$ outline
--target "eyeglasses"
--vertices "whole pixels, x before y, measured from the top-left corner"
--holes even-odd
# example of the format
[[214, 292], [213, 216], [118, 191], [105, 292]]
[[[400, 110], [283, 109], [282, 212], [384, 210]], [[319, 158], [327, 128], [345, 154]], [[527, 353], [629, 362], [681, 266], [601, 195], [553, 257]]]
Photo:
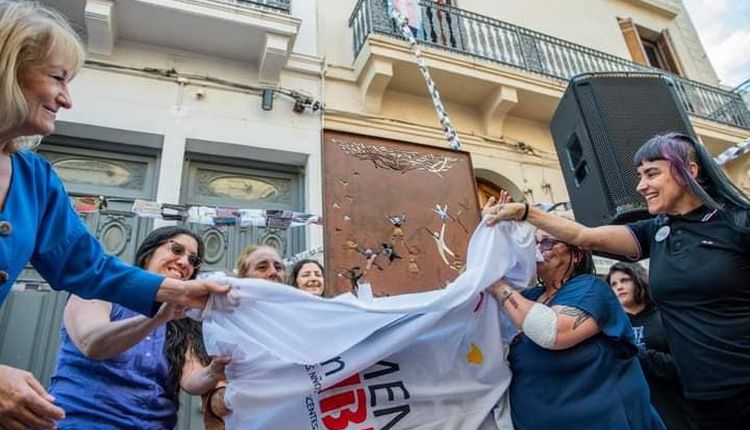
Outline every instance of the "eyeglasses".
[[181, 257], [187, 254], [188, 262], [196, 269], [200, 267], [202, 263], [202, 259], [198, 255], [194, 254], [188, 254], [185, 246], [177, 242], [172, 240], [168, 240], [170, 252], [177, 257]]
[[548, 251], [552, 249], [556, 244], [560, 243], [564, 243], [565, 242], [552, 238], [544, 238], [544, 239], [537, 241], [537, 245], [541, 251]]

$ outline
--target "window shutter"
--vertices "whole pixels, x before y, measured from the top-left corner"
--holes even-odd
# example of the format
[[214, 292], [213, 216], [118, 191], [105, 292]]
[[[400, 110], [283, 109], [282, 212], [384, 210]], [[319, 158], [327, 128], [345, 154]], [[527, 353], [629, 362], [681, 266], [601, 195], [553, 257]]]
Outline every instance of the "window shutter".
[[646, 58], [646, 55], [641, 43], [641, 39], [638, 31], [631, 18], [624, 19], [622, 18], [618, 18], [618, 22], [624, 38], [632, 59], [635, 62], [642, 65], [648, 66], [649, 64]]
[[684, 70], [675, 51], [673, 42], [669, 31], [665, 28], [661, 33], [656, 42], [657, 48], [660, 52], [663, 59], [666, 61], [668, 69], [672, 72], [679, 75], [684, 76], [683, 71]]

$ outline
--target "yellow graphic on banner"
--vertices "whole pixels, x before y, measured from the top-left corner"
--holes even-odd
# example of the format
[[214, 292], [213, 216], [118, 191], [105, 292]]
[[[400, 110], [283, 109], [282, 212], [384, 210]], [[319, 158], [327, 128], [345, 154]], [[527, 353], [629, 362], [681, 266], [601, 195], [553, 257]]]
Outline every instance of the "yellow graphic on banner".
[[471, 348], [470, 352], [466, 355], [468, 363], [480, 365], [483, 364], [484, 360], [483, 355], [481, 350], [475, 343], [471, 343]]

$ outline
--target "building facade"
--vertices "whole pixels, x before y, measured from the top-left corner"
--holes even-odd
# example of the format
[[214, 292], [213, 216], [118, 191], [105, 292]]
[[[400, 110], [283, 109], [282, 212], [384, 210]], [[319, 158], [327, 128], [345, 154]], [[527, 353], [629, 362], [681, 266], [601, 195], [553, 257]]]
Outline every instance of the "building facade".
[[[388, 17], [386, 0], [41, 0], [65, 14], [86, 39], [90, 59], [71, 86], [74, 108], [60, 114], [57, 133], [44, 141], [39, 151], [52, 161], [71, 195], [108, 197], [108, 211], [83, 216], [109, 252], [128, 259], [155, 222], [133, 216], [129, 211], [134, 199], [180, 204], [323, 213], [321, 133], [327, 130], [443, 147], [447, 145], [411, 50]], [[417, 34], [426, 61], [466, 151], [470, 151], [481, 200], [505, 188], [515, 200], [553, 204], [569, 200], [548, 125], [571, 76], [584, 72], [661, 70], [672, 75], [693, 127], [713, 154], [750, 137], [746, 88], [733, 91], [721, 86], [681, 0], [491, 0], [417, 0], [421, 24]], [[46, 386], [52, 373], [65, 295], [34, 290], [41, 281], [30, 269], [0, 312], [0, 362], [32, 371]], [[268, 243], [288, 254], [323, 245], [323, 230], [317, 227], [288, 230], [196, 227], [207, 243], [208, 269], [227, 269], [245, 243]], [[745, 156], [726, 165], [730, 178], [750, 192], [750, 157]], [[201, 428], [196, 402], [188, 401], [182, 409], [180, 428]], [[325, 104], [325, 110], [316, 110], [316, 102]]]
[[[681, 99], [688, 110], [693, 127], [712, 153], [716, 153], [750, 136], [748, 114], [738, 94], [722, 88], [680, 0], [587, 0], [552, 2], [539, 1], [419, 0], [421, 19], [417, 37], [452, 121], [472, 157], [478, 179], [508, 189], [515, 198], [526, 198], [532, 202], [554, 202], [568, 200], [548, 124], [570, 77], [583, 72], [660, 70], [673, 75]], [[411, 52], [388, 17], [386, 0], [321, 2], [319, 14], [330, 25], [320, 26], [321, 53], [325, 59], [326, 129], [412, 141], [428, 145], [446, 145], [433, 108]], [[350, 37], [351, 45], [337, 42]]]
[[[750, 136], [750, 118], [740, 92], [722, 88], [681, 0], [571, 0], [555, 2], [542, 1], [419, 0], [414, 33], [451, 119], [462, 140], [464, 149], [471, 152], [480, 198], [506, 188], [515, 200], [525, 199], [533, 203], [552, 203], [569, 201], [549, 127], [550, 121], [571, 76], [585, 72], [630, 71], [658, 71], [670, 74], [696, 133], [714, 155]], [[387, 0], [345, 0], [320, 3], [319, 21], [328, 23], [320, 28], [320, 51], [325, 60], [326, 111], [324, 129], [439, 146], [447, 145], [413, 54], [388, 15]], [[727, 164], [729, 176], [740, 186], [749, 180], [750, 156]], [[352, 44], [339, 42], [349, 38]]]
[[[72, 196], [105, 196], [109, 202], [107, 210], [82, 216], [109, 252], [131, 262], [139, 242], [153, 227], [166, 221], [135, 217], [130, 211], [135, 198], [165, 203], [252, 209], [273, 209], [320, 213], [321, 166], [320, 149], [322, 80], [317, 41], [317, 2], [308, 0], [45, 0], [41, 1], [63, 13], [84, 38], [88, 49], [87, 63], [71, 84], [74, 109], [59, 113], [56, 133], [43, 141], [38, 151], [52, 162]], [[38, 276], [29, 267], [0, 313], [0, 362], [31, 370], [46, 387], [54, 367], [59, 326], [66, 295], [47, 291]], [[206, 270], [230, 270], [238, 253], [246, 244], [271, 244], [287, 255], [323, 244], [320, 228], [272, 229], [246, 227], [221, 228], [189, 223], [206, 242]], [[198, 402], [186, 400], [181, 411], [181, 428], [202, 428]]]

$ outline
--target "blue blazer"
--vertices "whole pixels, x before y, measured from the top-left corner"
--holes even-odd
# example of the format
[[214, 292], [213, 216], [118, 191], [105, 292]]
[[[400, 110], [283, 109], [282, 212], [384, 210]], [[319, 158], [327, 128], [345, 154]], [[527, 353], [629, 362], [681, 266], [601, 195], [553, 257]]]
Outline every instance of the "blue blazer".
[[100, 299], [119, 304], [143, 314], [151, 316], [158, 310], [159, 304], [154, 301], [156, 293], [164, 277], [150, 273], [125, 263], [115, 257], [106, 255], [100, 243], [89, 232], [74, 210], [61, 182], [49, 163], [39, 155], [25, 149], [11, 155], [12, 171], [10, 185], [4, 204], [0, 211], [0, 222], [8, 222], [10, 228], [0, 232], [9, 234], [0, 235], [0, 271], [7, 273], [0, 285], [0, 306], [4, 302], [13, 284], [29, 260], [34, 267], [54, 289], [65, 290], [87, 299]]

